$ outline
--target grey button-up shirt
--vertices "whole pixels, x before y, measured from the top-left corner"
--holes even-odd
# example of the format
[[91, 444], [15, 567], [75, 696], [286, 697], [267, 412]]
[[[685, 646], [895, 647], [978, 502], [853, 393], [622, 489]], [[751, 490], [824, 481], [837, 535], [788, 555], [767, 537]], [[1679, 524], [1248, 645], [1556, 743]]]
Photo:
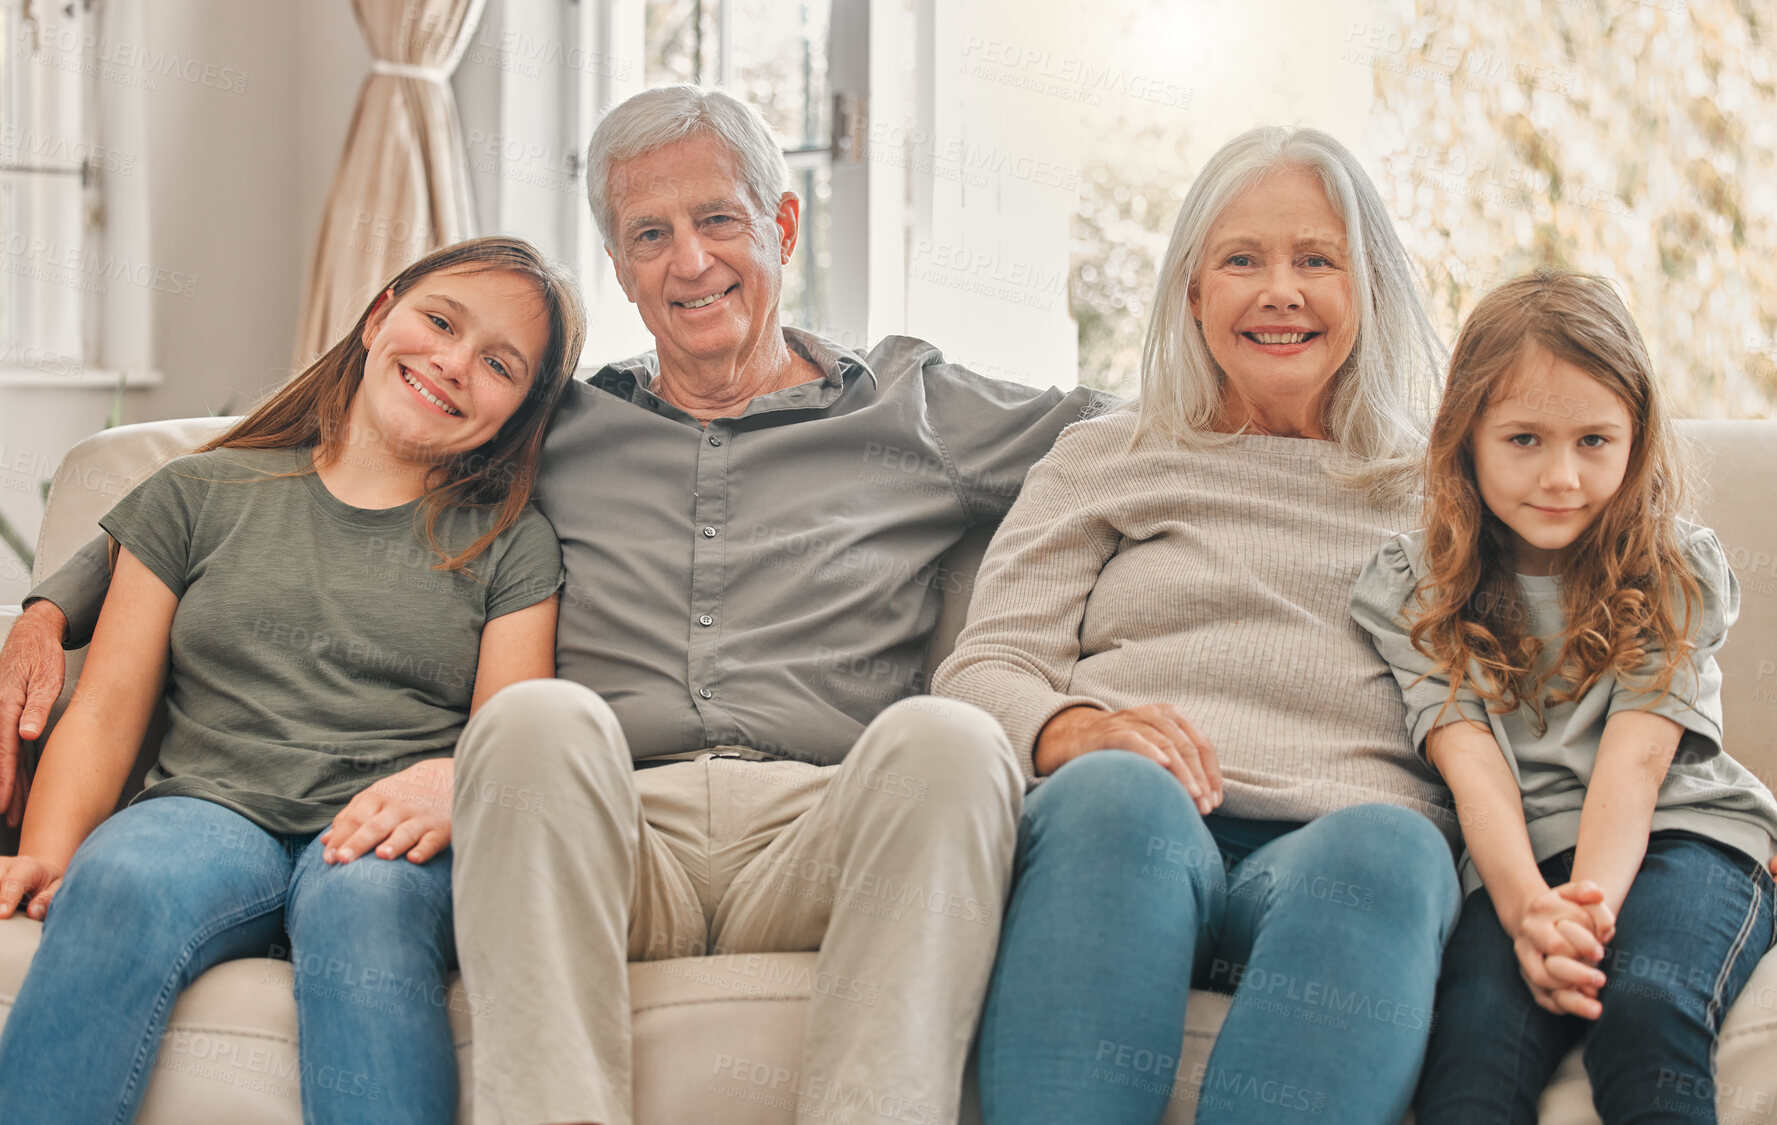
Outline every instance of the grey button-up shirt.
[[[558, 675], [597, 690], [615, 710], [637, 760], [720, 745], [744, 745], [824, 764], [841, 760], [870, 719], [893, 701], [924, 691], [924, 653], [944, 595], [961, 587], [961, 577], [943, 566], [944, 554], [976, 523], [997, 523], [1015, 498], [1027, 471], [1069, 423], [1102, 410], [1111, 401], [1099, 392], [1042, 390], [981, 377], [946, 361], [933, 345], [903, 336], [884, 339], [866, 356], [788, 328], [785, 341], [824, 372], [824, 378], [756, 397], [739, 416], [701, 424], [648, 389], [658, 368], [652, 353], [608, 366], [568, 389], [548, 435], [535, 499], [560, 535], [567, 574], [557, 638]], [[62, 607], [77, 639], [91, 634], [103, 588], [103, 550], [86, 549], [32, 592]]]
[[614, 708], [637, 759], [718, 745], [745, 745], [822, 763], [841, 759], [869, 720], [896, 699], [924, 691], [924, 652], [944, 595], [961, 587], [961, 577], [943, 567], [943, 556], [972, 524], [999, 521], [1015, 498], [1027, 470], [1067, 424], [1104, 407], [1103, 395], [1081, 389], [1069, 395], [986, 379], [947, 362], [933, 345], [906, 337], [885, 338], [867, 357], [788, 328], [786, 342], [825, 373], [824, 378], [754, 398], [739, 416], [700, 423], [648, 390], [657, 369], [652, 353], [609, 366], [570, 390], [549, 432], [536, 500], [562, 539], [567, 578], [557, 640], [558, 675], [593, 687]]

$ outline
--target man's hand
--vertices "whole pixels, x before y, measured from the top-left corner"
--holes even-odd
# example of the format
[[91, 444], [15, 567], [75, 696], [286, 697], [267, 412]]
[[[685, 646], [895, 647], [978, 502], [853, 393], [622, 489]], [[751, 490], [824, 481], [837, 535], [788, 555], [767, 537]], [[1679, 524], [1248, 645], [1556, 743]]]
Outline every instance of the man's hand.
[[1223, 799], [1222, 778], [1213, 745], [1188, 721], [1182, 709], [1172, 704], [1154, 703], [1114, 712], [1084, 706], [1069, 708], [1054, 715], [1040, 732], [1032, 758], [1038, 775], [1046, 776], [1081, 754], [1104, 749], [1121, 749], [1140, 754], [1167, 768], [1187, 789], [1201, 813], [1208, 815]]
[[5, 807], [7, 825], [17, 827], [22, 821], [25, 792], [20, 765], [20, 740], [35, 740], [43, 734], [51, 708], [61, 692], [65, 676], [65, 656], [61, 645], [67, 619], [50, 601], [33, 602], [14, 623], [0, 652], [0, 807]]
[[390, 860], [404, 853], [414, 863], [425, 863], [449, 844], [451, 835], [450, 815], [454, 780], [454, 761], [449, 758], [428, 759], [377, 782], [357, 794], [319, 837], [324, 846], [323, 859], [325, 863], [348, 863], [374, 849], [378, 857]]

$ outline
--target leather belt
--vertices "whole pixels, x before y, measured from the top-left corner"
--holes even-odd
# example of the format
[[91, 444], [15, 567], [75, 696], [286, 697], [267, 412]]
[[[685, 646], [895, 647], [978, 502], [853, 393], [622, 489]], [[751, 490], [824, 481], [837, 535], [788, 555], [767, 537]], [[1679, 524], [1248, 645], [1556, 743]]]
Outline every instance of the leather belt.
[[745, 746], [720, 746], [706, 749], [654, 756], [634, 762], [634, 768], [641, 769], [670, 764], [701, 761], [710, 758], [726, 758], [747, 761], [776, 761], [785, 760], [783, 755]]

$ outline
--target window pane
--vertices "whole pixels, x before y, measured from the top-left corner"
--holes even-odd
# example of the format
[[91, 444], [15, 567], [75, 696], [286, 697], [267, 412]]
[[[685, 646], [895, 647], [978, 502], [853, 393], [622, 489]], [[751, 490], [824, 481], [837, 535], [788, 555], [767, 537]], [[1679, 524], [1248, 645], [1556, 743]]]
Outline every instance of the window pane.
[[830, 333], [827, 282], [831, 257], [831, 217], [828, 203], [831, 193], [831, 173], [828, 167], [792, 173], [791, 188], [801, 199], [801, 226], [798, 244], [791, 261], [785, 268], [780, 304], [784, 323], [818, 332]]
[[830, 111], [827, 81], [828, 2], [785, 3], [781, 0], [729, 0], [732, 6], [732, 92], [758, 109], [778, 134], [785, 149], [826, 146], [830, 136]]
[[646, 49], [645, 80], [648, 86], [682, 83], [716, 84], [720, 64], [719, 11], [722, 0], [649, 0], [646, 6]]
[[79, 171], [87, 146], [82, 143], [82, 106], [90, 45], [83, 40], [84, 10], [35, 5], [36, 22], [28, 21], [18, 2], [0, 2], [0, 170], [0, 283], [0, 353], [11, 358], [0, 366], [17, 365], [22, 357], [45, 354], [78, 358], [82, 353], [82, 315], [89, 295], [102, 296], [110, 282], [88, 262], [85, 241], [85, 191]]

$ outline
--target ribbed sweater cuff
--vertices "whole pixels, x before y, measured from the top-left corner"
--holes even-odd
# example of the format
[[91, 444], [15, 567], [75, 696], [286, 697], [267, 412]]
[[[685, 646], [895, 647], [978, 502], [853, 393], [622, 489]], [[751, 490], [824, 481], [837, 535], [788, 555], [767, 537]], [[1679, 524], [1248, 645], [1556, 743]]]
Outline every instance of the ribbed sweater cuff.
[[1059, 712], [1075, 706], [1087, 706], [1102, 710], [1108, 710], [1102, 702], [1090, 697], [1069, 695], [1040, 689], [1003, 692], [987, 710], [1006, 717], [1002, 722], [1029, 785], [1039, 780], [1034, 767], [1034, 749], [1037, 738], [1044, 726]]

